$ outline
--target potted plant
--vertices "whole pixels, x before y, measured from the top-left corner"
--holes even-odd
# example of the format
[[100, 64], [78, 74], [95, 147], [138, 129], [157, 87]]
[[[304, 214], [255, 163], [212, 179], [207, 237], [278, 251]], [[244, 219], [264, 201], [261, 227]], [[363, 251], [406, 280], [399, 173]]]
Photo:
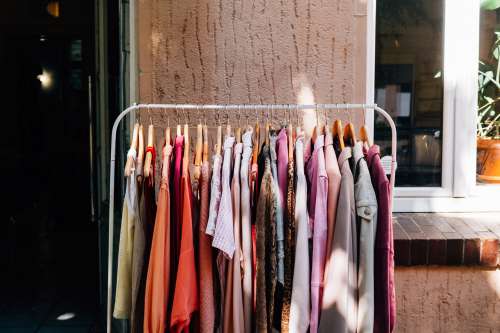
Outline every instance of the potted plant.
[[[477, 130], [477, 176], [479, 181], [490, 183], [500, 183], [500, 76], [500, 30], [497, 26], [494, 33], [495, 38], [491, 50], [489, 59], [484, 59], [479, 62], [478, 107]], [[482, 9], [489, 10], [495, 10], [500, 8], [500, 0], [482, 0], [481, 5]]]

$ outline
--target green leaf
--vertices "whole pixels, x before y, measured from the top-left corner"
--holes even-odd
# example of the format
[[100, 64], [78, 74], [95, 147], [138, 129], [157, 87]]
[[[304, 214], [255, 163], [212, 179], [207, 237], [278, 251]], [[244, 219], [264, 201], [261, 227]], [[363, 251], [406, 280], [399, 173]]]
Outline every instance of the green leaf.
[[498, 46], [494, 48], [493, 53], [494, 58], [497, 60], [499, 59], [500, 51], [499, 47]]
[[481, 8], [487, 10], [494, 10], [500, 7], [500, 0], [481, 0]]

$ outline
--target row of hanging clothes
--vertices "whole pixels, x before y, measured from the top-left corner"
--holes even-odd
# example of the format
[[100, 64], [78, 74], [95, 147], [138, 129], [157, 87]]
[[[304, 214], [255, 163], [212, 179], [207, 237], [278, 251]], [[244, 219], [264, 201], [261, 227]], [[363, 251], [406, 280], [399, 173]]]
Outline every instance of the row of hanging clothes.
[[[358, 137], [352, 122], [344, 127], [339, 119], [329, 124], [327, 117], [317, 122], [312, 135], [306, 136], [297, 118], [295, 124], [290, 113], [282, 119], [280, 128], [274, 128], [268, 113], [264, 120], [242, 126], [239, 121], [235, 129], [227, 122], [224, 135], [221, 123], [210, 129], [214, 139], [209, 141], [209, 127], [201, 121], [196, 127], [194, 158], [190, 146], [190, 124], [177, 124], [176, 133], [171, 132], [170, 125], [165, 129], [158, 164], [155, 146], [154, 125], [150, 122], [146, 143], [142, 125], [135, 123], [125, 168], [126, 188], [123, 203], [115, 299], [113, 317], [129, 320], [131, 332], [334, 332], [392, 332], [395, 320], [394, 272], [391, 206], [391, 187], [381, 163], [379, 147], [370, 142], [366, 128], [361, 126]], [[211, 150], [209, 142], [215, 143]]]

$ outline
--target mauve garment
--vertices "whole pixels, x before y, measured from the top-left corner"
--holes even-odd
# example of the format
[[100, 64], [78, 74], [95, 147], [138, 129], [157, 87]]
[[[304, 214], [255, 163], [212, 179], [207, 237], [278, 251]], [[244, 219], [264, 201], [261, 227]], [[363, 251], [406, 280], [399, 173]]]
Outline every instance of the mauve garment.
[[171, 230], [170, 215], [170, 200], [169, 183], [170, 161], [172, 150], [172, 145], [166, 145], [163, 149], [163, 163], [155, 225], [153, 235], [147, 276], [144, 306], [144, 333], [164, 333], [170, 327], [169, 322], [168, 310], [170, 278], [171, 248], [171, 243], [170, 234]]
[[[289, 332], [289, 321], [292, 291], [292, 290], [294, 255], [295, 243], [295, 222], [294, 218], [295, 210], [295, 190], [294, 181], [295, 177], [294, 172], [295, 171], [294, 164], [293, 151], [291, 157], [288, 159], [287, 174], [286, 211], [286, 218], [284, 222], [285, 228], [284, 227], [285, 243], [284, 278], [283, 301], [281, 315], [281, 332], [285, 333]], [[293, 140], [293, 137], [288, 139]]]
[[380, 147], [374, 144], [368, 151], [367, 156], [367, 161], [369, 166], [372, 182], [377, 198], [378, 207], [376, 237], [375, 236], [374, 267], [374, 329], [374, 333], [388, 333], [393, 331], [395, 323], [396, 313], [396, 303], [394, 285], [394, 256], [393, 233], [391, 201], [391, 189], [390, 184], [381, 164], [380, 157]]
[[307, 172], [311, 191], [309, 199], [309, 213], [310, 223], [313, 228], [313, 246], [311, 268], [311, 306], [310, 333], [316, 333], [318, 329], [319, 313], [321, 306], [326, 248], [327, 234], [327, 219], [328, 179], [326, 171], [324, 151], [324, 136], [319, 134], [314, 144], [314, 149], [307, 165]]
[[243, 305], [245, 329], [244, 333], [251, 333], [252, 329], [253, 299], [253, 295], [252, 291], [253, 287], [252, 250], [252, 237], [251, 214], [251, 203], [249, 177], [249, 171], [252, 154], [252, 138], [253, 130], [249, 129], [242, 135], [243, 149], [240, 171], [241, 201], [241, 233], [242, 255], [242, 271]]
[[326, 170], [328, 177], [328, 199], [327, 206], [328, 210], [327, 214], [328, 228], [326, 251], [325, 270], [323, 292], [322, 308], [328, 308], [328, 304], [324, 304], [325, 299], [330, 299], [330, 296], [325, 294], [333, 291], [337, 284], [332, 275], [333, 267], [333, 261], [331, 260], [333, 255], [333, 247], [332, 247], [338, 200], [340, 191], [341, 175], [333, 144], [332, 134], [330, 132], [325, 135], [325, 154]]
[[[286, 203], [288, 180], [287, 182], [288, 168], [288, 149], [287, 132], [286, 128], [282, 128], [277, 135], [276, 144], [277, 179], [280, 199], [279, 203], [284, 207]], [[284, 284], [284, 256], [285, 258], [284, 247], [285, 234], [284, 230], [287, 219], [287, 210], [283, 208], [281, 221], [279, 221], [277, 225], [278, 267], [278, 281], [282, 284]]]
[[[130, 318], [132, 293], [131, 295], [132, 285], [132, 267], [133, 255], [134, 233], [138, 216], [137, 182], [135, 170], [132, 170], [131, 175], [126, 178], [126, 188], [123, 205], [118, 257], [117, 276], [115, 300], [113, 316], [118, 319], [126, 319]], [[135, 149], [130, 149], [126, 156], [132, 157], [135, 164], [136, 158], [136, 153]]]
[[181, 189], [182, 211], [181, 218], [182, 228], [179, 264], [176, 280], [170, 327], [172, 332], [189, 332], [190, 325], [193, 314], [199, 310], [199, 298], [195, 257], [195, 252], [193, 239], [192, 196], [192, 191], [188, 166], [188, 161], [183, 161], [181, 184]]
[[214, 292], [213, 269], [213, 262], [211, 240], [211, 236], [206, 234], [206, 229], [209, 212], [209, 197], [210, 175], [209, 164], [206, 160], [201, 166], [200, 189], [200, 221], [199, 225], [198, 268], [200, 292], [199, 296], [200, 300], [200, 333], [213, 333], [215, 324], [215, 303]]
[[304, 333], [308, 330], [310, 319], [310, 279], [309, 275], [310, 269], [309, 262], [309, 247], [308, 243], [309, 235], [309, 218], [307, 210], [307, 183], [304, 171], [304, 134], [298, 132], [295, 147], [296, 174], [297, 176], [295, 194], [295, 219], [296, 237], [295, 258], [292, 293], [289, 322], [289, 332], [296, 333]]
[[243, 332], [245, 326], [243, 308], [243, 299], [241, 265], [242, 256], [241, 243], [240, 208], [240, 182], [239, 175], [241, 163], [241, 157], [243, 146], [241, 142], [234, 145], [234, 167], [231, 188], [231, 193], [233, 209], [233, 219], [235, 247], [234, 254], [228, 265], [227, 283], [226, 287], [223, 331], [228, 333], [237, 332]]
[[345, 147], [340, 154], [338, 160], [341, 173], [341, 180], [335, 227], [332, 246], [332, 254], [330, 260], [332, 262], [329, 276], [335, 284], [329, 284], [328, 289], [324, 291], [322, 315], [319, 330], [320, 332], [351, 333], [356, 332], [357, 322], [357, 243], [356, 222], [353, 175], [350, 168], [349, 161], [351, 157], [351, 147]]

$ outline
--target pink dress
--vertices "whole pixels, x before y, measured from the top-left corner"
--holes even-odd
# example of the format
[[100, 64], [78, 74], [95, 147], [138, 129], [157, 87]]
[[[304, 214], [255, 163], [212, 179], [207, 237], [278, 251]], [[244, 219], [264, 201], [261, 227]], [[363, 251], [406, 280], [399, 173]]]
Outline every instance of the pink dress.
[[313, 245], [311, 271], [311, 306], [310, 333], [316, 333], [318, 329], [319, 317], [319, 313], [321, 306], [326, 248], [327, 238], [327, 211], [328, 189], [328, 178], [325, 165], [324, 146], [324, 135], [319, 135], [314, 144], [314, 149], [307, 165], [307, 173], [310, 185], [309, 208], [309, 217], [312, 228], [313, 240]]

